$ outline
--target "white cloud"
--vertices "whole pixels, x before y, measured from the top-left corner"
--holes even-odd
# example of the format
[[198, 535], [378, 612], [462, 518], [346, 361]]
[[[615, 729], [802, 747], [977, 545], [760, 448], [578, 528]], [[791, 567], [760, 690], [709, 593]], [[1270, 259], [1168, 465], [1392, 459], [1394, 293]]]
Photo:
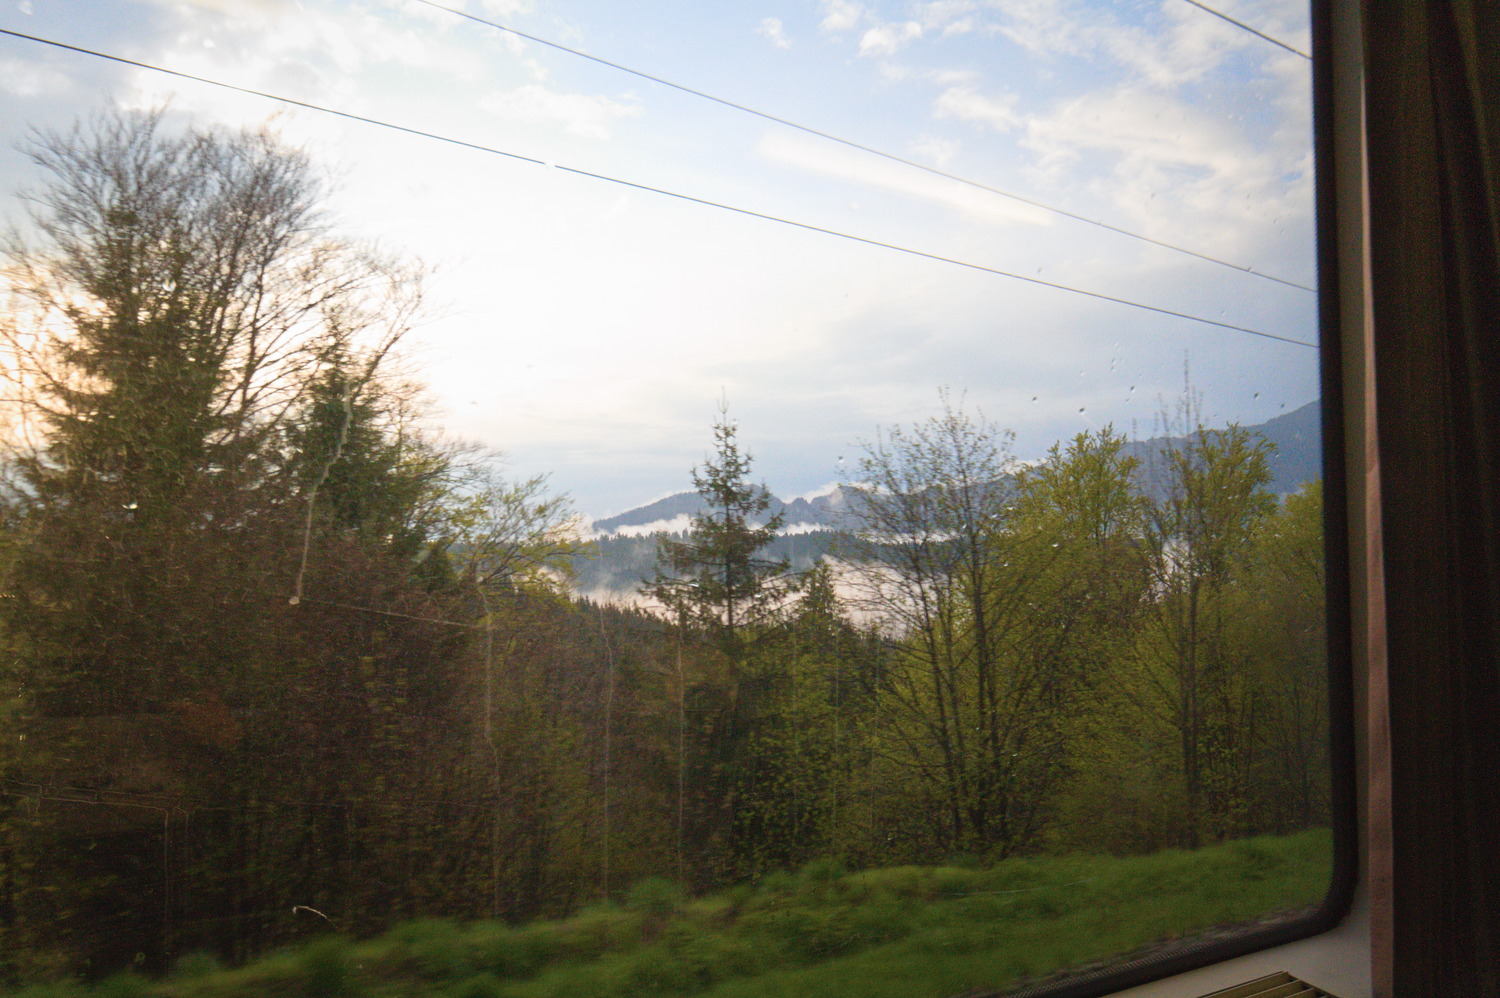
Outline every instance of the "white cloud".
[[186, 9], [197, 8], [221, 15], [240, 15], [251, 13], [262, 15], [273, 15], [292, 10], [297, 5], [291, 0], [178, 0], [180, 7]]
[[481, 6], [486, 13], [499, 17], [506, 17], [530, 12], [535, 8], [531, 0], [481, 0]]
[[762, 20], [758, 28], [758, 34], [768, 39], [776, 47], [784, 50], [791, 48], [791, 42], [785, 35], [783, 23], [779, 19], [769, 17]]
[[975, 0], [930, 0], [930, 2], [916, 4], [914, 11], [926, 29], [932, 31], [940, 31], [945, 34], [962, 33], [974, 30], [977, 24], [973, 16], [980, 6]]
[[844, 31], [854, 28], [864, 15], [864, 8], [853, 0], [822, 0], [821, 5], [825, 15], [819, 27], [826, 31]]
[[1015, 110], [1016, 100], [1014, 94], [995, 97], [980, 94], [970, 85], [949, 86], [934, 102], [934, 115], [940, 119], [955, 119], [983, 124], [997, 131], [1005, 132], [1016, 128], [1021, 120]]
[[945, 168], [957, 155], [959, 148], [959, 144], [953, 141], [929, 136], [924, 136], [911, 146], [912, 152], [918, 159], [925, 160], [940, 168]]
[[489, 113], [515, 121], [562, 124], [569, 133], [592, 139], [608, 139], [612, 122], [622, 118], [640, 115], [639, 105], [614, 100], [608, 97], [561, 93], [536, 84], [527, 84], [512, 90], [492, 93], [480, 101], [480, 108]]
[[909, 21], [900, 23], [889, 23], [867, 30], [860, 40], [860, 56], [875, 56], [892, 55], [908, 43], [922, 36], [923, 28], [918, 22]]
[[1304, 212], [1310, 175], [1305, 146], [1290, 135], [1282, 142], [1257, 142], [1233, 121], [1195, 107], [1170, 95], [1137, 88], [1085, 95], [1028, 119], [1022, 144], [1037, 155], [1040, 168], [1052, 171], [1055, 183], [1066, 184], [1075, 165], [1083, 165], [1086, 184], [1149, 235], [1179, 239], [1174, 233], [1191, 232], [1197, 248], [1225, 252], [1236, 241], [1265, 228], [1265, 219]]
[[5, 93], [18, 97], [34, 97], [46, 94], [65, 94], [73, 84], [69, 76], [60, 69], [32, 61], [6, 58], [0, 60], [0, 93]]
[[1000, 15], [999, 31], [1007, 38], [1031, 52], [1044, 55], [1075, 54], [1080, 50], [1077, 38], [1081, 21], [1080, 11], [1064, 12], [1062, 0], [1000, 0], [993, 5]]
[[879, 188], [907, 196], [936, 202], [988, 221], [1005, 223], [1050, 224], [1051, 216], [1040, 210], [991, 193], [886, 160], [876, 159], [852, 150], [831, 147], [826, 143], [781, 131], [767, 132], [757, 149], [765, 157], [797, 168]]
[[1217, 69], [1225, 59], [1258, 41], [1251, 35], [1188, 4], [1161, 4], [1160, 13], [1170, 21], [1165, 29], [1124, 24], [1110, 8], [1073, 0], [994, 0], [991, 6], [998, 15], [997, 30], [1018, 45], [1041, 57], [1074, 56], [1105, 57], [1131, 72], [1137, 79], [1166, 88], [1197, 80]]
[[1162, 8], [1173, 22], [1169, 31], [1163, 34], [1124, 28], [1109, 24], [1095, 30], [1092, 40], [1140, 78], [1160, 87], [1171, 87], [1199, 79], [1215, 70], [1227, 56], [1255, 41], [1254, 37], [1228, 23], [1185, 4], [1178, 4]]
[[688, 514], [680, 514], [673, 518], [654, 521], [643, 524], [622, 526], [599, 536], [644, 536], [655, 533], [680, 533], [688, 531], [692, 528], [692, 517]]
[[[785, 501], [794, 502], [800, 499], [810, 501], [832, 495], [846, 487], [841, 481], [831, 481], [805, 492], [787, 497]], [[792, 532], [796, 525], [789, 527], [786, 532]]]

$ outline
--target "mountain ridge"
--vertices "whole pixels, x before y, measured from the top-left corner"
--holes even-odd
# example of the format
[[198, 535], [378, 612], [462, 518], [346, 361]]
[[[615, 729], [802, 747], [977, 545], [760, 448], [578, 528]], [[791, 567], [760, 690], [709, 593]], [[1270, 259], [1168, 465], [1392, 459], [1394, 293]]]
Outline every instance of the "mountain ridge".
[[[1282, 495], [1297, 491], [1304, 482], [1322, 477], [1320, 402], [1316, 399], [1299, 408], [1244, 428], [1265, 438], [1276, 447], [1268, 462], [1271, 475], [1270, 490]], [[593, 521], [592, 528], [596, 535], [608, 536], [686, 530], [687, 519], [706, 510], [705, 501], [694, 491], [682, 491], [612, 516]], [[836, 530], [856, 527], [854, 492], [841, 483], [811, 498], [799, 497], [788, 502], [773, 496], [767, 515], [782, 514], [785, 529], [792, 530], [799, 526]], [[1142, 470], [1149, 469], [1155, 460], [1171, 448], [1181, 445], [1186, 436], [1161, 436], [1126, 443], [1125, 453], [1138, 459]]]

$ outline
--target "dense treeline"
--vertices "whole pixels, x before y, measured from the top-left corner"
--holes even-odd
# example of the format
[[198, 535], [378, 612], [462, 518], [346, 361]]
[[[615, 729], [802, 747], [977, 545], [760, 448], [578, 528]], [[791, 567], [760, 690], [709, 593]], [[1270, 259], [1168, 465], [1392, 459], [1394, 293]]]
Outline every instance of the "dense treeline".
[[1144, 469], [1110, 429], [1081, 435], [1030, 469], [1010, 458], [1005, 435], [955, 409], [876, 441], [860, 469], [864, 532], [834, 560], [797, 572], [770, 547], [775, 526], [727, 416], [717, 423], [715, 456], [693, 474], [708, 510], [661, 551], [649, 612], [568, 599], [557, 578], [574, 553], [568, 507], [539, 483], [497, 479], [488, 456], [444, 443], [422, 429], [420, 393], [397, 372], [400, 340], [421, 313], [420, 272], [330, 234], [310, 164], [266, 135], [176, 130], [162, 114], [106, 117], [66, 135], [39, 135], [31, 152], [52, 180], [35, 198], [34, 242], [9, 248], [11, 307], [0, 325], [13, 366], [6, 406], [17, 448], [5, 497], [0, 604], [0, 980], [166, 965], [194, 949], [235, 961], [328, 927], [361, 935], [418, 914], [518, 919], [563, 913], [655, 875], [704, 891], [831, 856], [852, 867], [1081, 850], [1140, 853], [1327, 821], [1320, 497], [1315, 484], [1282, 501], [1267, 492], [1266, 444], [1241, 430], [1185, 427], [1187, 444]]

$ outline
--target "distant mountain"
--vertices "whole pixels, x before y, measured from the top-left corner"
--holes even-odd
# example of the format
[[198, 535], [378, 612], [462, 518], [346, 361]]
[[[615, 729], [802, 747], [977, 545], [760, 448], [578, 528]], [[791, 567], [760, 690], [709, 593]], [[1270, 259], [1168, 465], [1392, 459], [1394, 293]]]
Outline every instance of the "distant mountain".
[[[656, 572], [656, 547], [660, 536], [685, 537], [692, 516], [706, 510], [706, 504], [696, 492], [682, 492], [592, 524], [597, 537], [591, 554], [574, 560], [574, 584], [579, 593], [609, 599], [634, 592]], [[805, 570], [825, 555], [847, 549], [851, 534], [859, 525], [855, 509], [860, 500], [858, 490], [838, 484], [822, 495], [785, 502], [775, 498], [766, 515], [780, 512], [784, 518], [783, 534], [764, 551], [766, 557], [787, 559], [793, 571]], [[1276, 448], [1269, 461], [1272, 491], [1283, 494], [1296, 491], [1303, 482], [1321, 477], [1319, 404], [1315, 402], [1247, 429], [1264, 437]], [[1126, 453], [1140, 459], [1137, 481], [1143, 492], [1153, 492], [1152, 470], [1165, 452], [1184, 443], [1183, 437], [1161, 437], [1127, 443]]]
[[592, 528], [599, 533], [613, 533], [625, 528], [639, 528], [659, 524], [667, 525], [681, 516], [691, 517], [706, 508], [703, 498], [696, 492], [681, 492], [611, 517], [595, 521]]
[[[1272, 474], [1271, 491], [1282, 494], [1296, 492], [1304, 482], [1322, 477], [1319, 404], [1316, 400], [1298, 409], [1245, 429], [1261, 435], [1276, 447], [1268, 465]], [[696, 492], [681, 492], [592, 524], [598, 534], [670, 532], [686, 530], [687, 519], [706, 510], [706, 503]], [[784, 502], [774, 498], [766, 516], [782, 512], [786, 529], [813, 527], [836, 531], [853, 529], [859, 525], [853, 511], [859, 497], [855, 491], [837, 484], [826, 494]], [[1159, 437], [1127, 444], [1126, 453], [1139, 458], [1144, 475], [1166, 450], [1183, 445], [1183, 437]]]
[[[1270, 491], [1280, 494], [1296, 492], [1307, 481], [1322, 479], [1320, 403], [1316, 400], [1291, 412], [1275, 417], [1263, 423], [1244, 427], [1250, 432], [1262, 436], [1276, 448], [1268, 460], [1268, 468], [1271, 473]], [[1151, 471], [1165, 452], [1182, 446], [1186, 438], [1178, 436], [1153, 438], [1129, 443], [1125, 450], [1140, 461], [1137, 480], [1141, 488], [1149, 494], [1152, 490]]]
[[1323, 474], [1320, 402], [1316, 400], [1300, 408], [1277, 417], [1250, 429], [1261, 434], [1277, 447], [1270, 463], [1272, 475], [1271, 490], [1280, 493], [1296, 492], [1306, 482], [1321, 480]]
[[[686, 519], [705, 511], [706, 503], [695, 491], [675, 494], [621, 514], [593, 522], [593, 529], [600, 534], [620, 533], [669, 532], [686, 529]], [[856, 500], [851, 490], [836, 484], [828, 493], [810, 498], [799, 497], [788, 503], [774, 497], [765, 515], [765, 520], [779, 512], [783, 515], [785, 528], [818, 527], [835, 530], [852, 528], [855, 524], [850, 505]]]

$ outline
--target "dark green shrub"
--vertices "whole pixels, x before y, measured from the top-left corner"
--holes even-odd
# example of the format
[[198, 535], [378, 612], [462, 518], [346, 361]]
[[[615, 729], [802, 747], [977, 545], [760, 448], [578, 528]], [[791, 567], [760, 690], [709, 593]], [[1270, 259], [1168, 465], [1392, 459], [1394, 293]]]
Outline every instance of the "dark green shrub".
[[746, 935], [762, 935], [777, 944], [794, 959], [801, 961], [818, 960], [841, 954], [855, 947], [859, 941], [854, 926], [853, 912], [849, 907], [799, 906], [785, 906], [765, 909], [744, 917], [741, 923]]
[[749, 885], [741, 884], [728, 888], [724, 893], [725, 899], [729, 902], [731, 909], [736, 910], [742, 907], [754, 897], [755, 889]]
[[1253, 839], [1243, 839], [1230, 842], [1227, 853], [1238, 864], [1242, 866], [1244, 878], [1252, 880], [1262, 880], [1269, 876], [1277, 864], [1277, 857], [1264, 841]]
[[94, 994], [104, 998], [144, 998], [148, 991], [148, 982], [143, 978], [132, 971], [127, 970], [114, 974], [95, 987]]
[[639, 951], [630, 959], [625, 991], [631, 994], [691, 994], [705, 990], [722, 981], [750, 975], [765, 970], [766, 964], [761, 954], [749, 941], [725, 937], [696, 927], [679, 924], [669, 929], [658, 942]]
[[483, 944], [478, 956], [481, 967], [502, 978], [523, 979], [534, 976], [557, 957], [559, 947], [553, 934], [540, 927], [503, 932]]
[[802, 882], [810, 884], [825, 885], [833, 883], [844, 877], [847, 873], [847, 869], [842, 860], [835, 857], [822, 857], [808, 862], [800, 872], [800, 878]]
[[777, 870], [765, 875], [759, 880], [757, 885], [762, 893], [787, 893], [795, 890], [798, 885], [795, 876], [785, 871]]
[[882, 893], [865, 899], [854, 907], [850, 921], [851, 931], [861, 945], [870, 946], [903, 938], [912, 932], [917, 920], [912, 905], [894, 896]]
[[297, 962], [303, 976], [306, 995], [310, 998], [336, 998], [347, 993], [349, 989], [348, 940], [338, 936], [326, 936], [309, 943], [297, 956]]
[[214, 954], [204, 951], [196, 951], [182, 955], [174, 963], [170, 975], [173, 980], [191, 980], [207, 976], [222, 970], [223, 966]]
[[473, 961], [463, 940], [458, 924], [450, 919], [424, 918], [402, 923], [388, 932], [386, 938], [398, 944], [410, 961], [416, 973], [430, 981], [461, 980], [474, 972]]
[[664, 877], [648, 877], [634, 883], [627, 893], [626, 907], [660, 917], [668, 915], [676, 911], [682, 900], [682, 892], [676, 883]]
[[505, 988], [493, 974], [481, 973], [470, 977], [455, 985], [446, 992], [447, 998], [504, 998]]
[[631, 961], [628, 976], [629, 990], [635, 993], [680, 994], [702, 989], [703, 985], [698, 979], [694, 970], [679, 959], [677, 954], [663, 945], [652, 945], [639, 951]]
[[78, 998], [85, 994], [84, 987], [73, 980], [64, 980], [31, 984], [12, 994], [10, 998]]

